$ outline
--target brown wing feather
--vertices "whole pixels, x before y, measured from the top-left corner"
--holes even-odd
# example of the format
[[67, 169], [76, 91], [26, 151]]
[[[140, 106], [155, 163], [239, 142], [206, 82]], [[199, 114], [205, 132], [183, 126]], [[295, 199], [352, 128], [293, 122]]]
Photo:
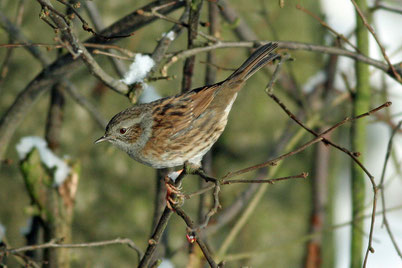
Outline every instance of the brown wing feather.
[[155, 122], [153, 126], [153, 136], [156, 137], [163, 133], [164, 134], [168, 133], [176, 137], [185, 132], [186, 129], [191, 129], [191, 125], [195, 119], [201, 115], [213, 100], [215, 95], [214, 92], [219, 87], [218, 83], [214, 85], [205, 87], [190, 91], [190, 92], [171, 98], [164, 99], [153, 111]]
[[216, 95], [217, 90], [219, 90], [221, 83], [218, 83], [213, 85], [204, 87], [199, 89], [196, 89], [190, 92], [189, 96], [192, 100], [192, 102], [193, 114], [194, 118], [198, 118], [201, 115], [214, 99]]

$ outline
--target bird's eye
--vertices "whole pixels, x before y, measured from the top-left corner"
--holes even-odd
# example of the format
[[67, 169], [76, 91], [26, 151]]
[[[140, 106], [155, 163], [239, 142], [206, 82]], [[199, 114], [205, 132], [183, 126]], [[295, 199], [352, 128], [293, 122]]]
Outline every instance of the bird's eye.
[[125, 134], [127, 130], [126, 128], [122, 128], [118, 131], [122, 134]]

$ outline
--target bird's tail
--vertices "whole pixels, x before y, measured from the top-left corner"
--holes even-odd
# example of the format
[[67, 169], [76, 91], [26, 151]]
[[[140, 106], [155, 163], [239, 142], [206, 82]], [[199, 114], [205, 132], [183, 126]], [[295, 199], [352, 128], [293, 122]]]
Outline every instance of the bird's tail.
[[278, 43], [271, 42], [261, 46], [252, 53], [252, 54], [237, 70], [226, 79], [227, 82], [245, 82], [249, 78], [256, 72], [264, 66], [275, 59], [281, 57], [273, 51], [278, 47]]

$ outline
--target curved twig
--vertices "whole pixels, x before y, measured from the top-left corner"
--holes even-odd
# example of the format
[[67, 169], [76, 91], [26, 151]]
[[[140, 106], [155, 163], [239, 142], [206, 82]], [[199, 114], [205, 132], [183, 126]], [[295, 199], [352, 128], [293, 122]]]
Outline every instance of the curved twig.
[[[342, 48], [325, 46], [305, 43], [300, 42], [282, 41], [274, 41], [278, 43], [279, 48], [293, 50], [299, 50], [315, 52], [327, 54], [343, 56], [359, 61], [363, 62], [381, 70], [388, 74], [391, 77], [397, 80], [397, 79], [391, 70], [390, 70], [388, 65], [382, 62], [355, 52]], [[179, 60], [200, 53], [205, 52], [216, 49], [241, 47], [248, 48], [257, 47], [268, 42], [269, 41], [241, 41], [239, 42], [218, 42], [209, 46], [199, 47], [187, 50], [179, 51], [171, 54], [167, 54], [168, 58], [167, 62], [162, 70], [163, 73], [166, 73], [169, 66]], [[402, 68], [396, 65], [393, 65], [399, 74], [402, 75]]]
[[139, 247], [130, 239], [126, 238], [115, 238], [117, 239], [94, 242], [84, 243], [68, 244], [64, 244], [60, 243], [62, 239], [53, 239], [48, 242], [43, 244], [26, 246], [18, 248], [5, 249], [4, 252], [12, 254], [15, 254], [23, 252], [42, 249], [51, 248], [83, 248], [98, 247], [111, 245], [120, 244], [126, 245], [135, 250], [137, 254], [139, 259], [142, 257], [143, 253]]

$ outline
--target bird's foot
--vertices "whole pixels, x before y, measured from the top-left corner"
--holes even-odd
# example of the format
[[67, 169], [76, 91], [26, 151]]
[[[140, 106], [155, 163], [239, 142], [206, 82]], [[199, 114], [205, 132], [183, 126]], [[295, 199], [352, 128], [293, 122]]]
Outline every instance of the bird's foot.
[[184, 194], [181, 193], [181, 185], [177, 186], [174, 185], [174, 181], [182, 174], [183, 170], [178, 170], [180, 171], [175, 171], [168, 174], [165, 178], [165, 183], [167, 191], [166, 198], [167, 203], [166, 204], [169, 209], [173, 211], [174, 211], [174, 206], [183, 204], [184, 198]]

